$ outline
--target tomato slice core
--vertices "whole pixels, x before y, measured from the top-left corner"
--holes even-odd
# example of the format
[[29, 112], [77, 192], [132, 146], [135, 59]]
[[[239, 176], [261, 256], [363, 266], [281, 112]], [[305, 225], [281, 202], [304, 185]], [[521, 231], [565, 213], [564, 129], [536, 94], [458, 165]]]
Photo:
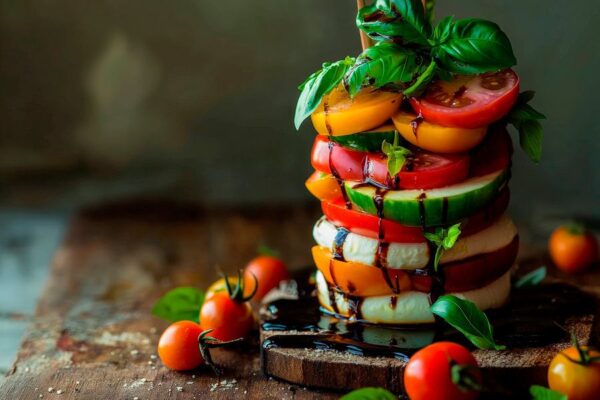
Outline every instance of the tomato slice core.
[[426, 121], [448, 127], [476, 128], [489, 125], [499, 120], [508, 113], [517, 100], [519, 92], [519, 78], [513, 70], [508, 69], [502, 71], [471, 76], [458, 76], [450, 82], [438, 81], [433, 83], [421, 98], [412, 98], [410, 102], [415, 112], [423, 116]]

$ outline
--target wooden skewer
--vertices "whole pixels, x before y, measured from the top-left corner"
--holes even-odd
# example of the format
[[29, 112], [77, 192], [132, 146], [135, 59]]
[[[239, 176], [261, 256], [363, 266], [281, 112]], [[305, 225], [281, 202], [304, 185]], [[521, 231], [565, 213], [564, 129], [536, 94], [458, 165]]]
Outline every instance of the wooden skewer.
[[[374, 44], [372, 40], [364, 31], [360, 30], [360, 36], [362, 49], [363, 51]], [[362, 9], [365, 5], [365, 0], [357, 0], [357, 6], [358, 10]], [[422, 3], [425, 10], [426, 8], [427, 0], [422, 0]]]

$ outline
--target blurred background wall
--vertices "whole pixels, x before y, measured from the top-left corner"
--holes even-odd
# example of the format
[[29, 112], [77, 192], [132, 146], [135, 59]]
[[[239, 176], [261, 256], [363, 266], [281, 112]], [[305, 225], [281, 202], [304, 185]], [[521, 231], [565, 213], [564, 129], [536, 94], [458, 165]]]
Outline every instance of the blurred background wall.
[[[310, 173], [309, 150], [315, 134], [307, 123], [298, 134], [291, 125], [298, 84], [325, 60], [336, 60], [359, 52], [359, 39], [354, 24], [355, 0], [232, 0], [228, 1], [178, 0], [81, 1], [77, 0], [0, 0], [0, 204], [67, 208], [104, 200], [141, 195], [164, 196], [196, 200], [208, 204], [225, 203], [230, 204], [304, 202], [310, 199], [302, 183]], [[538, 90], [535, 106], [547, 114], [543, 165], [532, 166], [518, 150], [514, 162], [513, 211], [523, 219], [546, 213], [584, 213], [600, 216], [600, 192], [598, 124], [598, 102], [600, 59], [600, 5], [594, 0], [517, 1], [499, 0], [440, 0], [437, 15], [475, 16], [492, 19], [500, 24], [512, 40], [524, 89]]]

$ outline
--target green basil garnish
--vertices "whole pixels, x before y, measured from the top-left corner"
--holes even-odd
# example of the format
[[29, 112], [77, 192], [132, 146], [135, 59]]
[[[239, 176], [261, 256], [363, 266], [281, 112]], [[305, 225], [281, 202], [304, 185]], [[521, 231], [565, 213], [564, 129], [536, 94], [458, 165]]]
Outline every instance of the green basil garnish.
[[517, 102], [506, 118], [506, 120], [518, 130], [519, 134], [519, 139], [520, 145], [523, 150], [534, 163], [540, 163], [542, 152], [543, 128], [539, 121], [545, 119], [545, 115], [536, 110], [528, 104], [535, 97], [535, 92], [531, 91], [527, 91], [520, 94]]
[[493, 329], [486, 315], [481, 311], [477, 307], [474, 303], [467, 300], [464, 300], [452, 295], [443, 295], [431, 307], [431, 311], [459, 331], [478, 348], [483, 349], [503, 350], [507, 347], [496, 343], [493, 337]]
[[170, 322], [174, 322], [186, 320], [198, 322], [200, 309], [204, 301], [204, 292], [198, 289], [191, 287], [180, 287], [170, 291], [157, 301], [153, 307], [152, 314], [157, 317]]
[[538, 385], [534, 385], [530, 387], [530, 393], [533, 399], [534, 400], [567, 400], [567, 396], [563, 394], [553, 390]]
[[380, 388], [375, 388], [369, 387], [355, 390], [341, 397], [340, 400], [396, 400], [399, 398], [387, 390]]
[[523, 276], [514, 283], [514, 288], [520, 288], [536, 286], [540, 284], [545, 278], [547, 274], [547, 268], [544, 266], [536, 269]]

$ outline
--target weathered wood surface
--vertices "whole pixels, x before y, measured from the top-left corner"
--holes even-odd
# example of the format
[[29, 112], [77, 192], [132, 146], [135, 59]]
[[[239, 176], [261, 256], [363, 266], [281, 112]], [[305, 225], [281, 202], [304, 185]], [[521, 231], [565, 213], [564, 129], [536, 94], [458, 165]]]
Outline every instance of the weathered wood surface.
[[[335, 399], [339, 394], [314, 391], [262, 377], [257, 343], [236, 349], [215, 351], [215, 359], [225, 367], [225, 375], [218, 379], [207, 368], [184, 374], [168, 371], [155, 356], [158, 337], [166, 324], [150, 316], [149, 311], [154, 301], [167, 290], [179, 285], [207, 286], [217, 275], [217, 266], [231, 273], [253, 256], [258, 244], [266, 244], [279, 249], [292, 267], [301, 267], [310, 263], [311, 227], [318, 215], [317, 208], [296, 209], [266, 208], [233, 212], [224, 209], [205, 211], [193, 206], [157, 203], [134, 203], [107, 206], [84, 212], [73, 220], [66, 236], [52, 263], [50, 278], [38, 304], [35, 319], [27, 331], [13, 368], [0, 383], [0, 399], [36, 399], [40, 398], [85, 399], [224, 399], [237, 398], [260, 399]], [[596, 294], [600, 292], [600, 277], [597, 273], [574, 278], [573, 282]]]

